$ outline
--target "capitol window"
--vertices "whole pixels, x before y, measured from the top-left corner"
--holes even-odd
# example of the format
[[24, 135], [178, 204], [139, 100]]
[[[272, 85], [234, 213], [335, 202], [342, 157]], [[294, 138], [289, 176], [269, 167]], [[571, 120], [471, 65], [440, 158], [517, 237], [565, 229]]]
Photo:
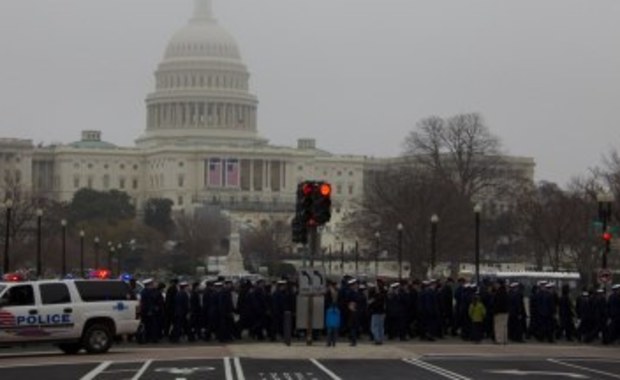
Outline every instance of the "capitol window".
[[103, 176], [103, 185], [104, 189], [108, 189], [110, 184], [110, 178], [107, 174]]
[[120, 178], [119, 181], [119, 188], [121, 189], [125, 189], [125, 180], [124, 178]]
[[133, 189], [137, 189], [138, 187], [138, 181], [137, 179], [133, 179], [132, 183], [132, 187]]

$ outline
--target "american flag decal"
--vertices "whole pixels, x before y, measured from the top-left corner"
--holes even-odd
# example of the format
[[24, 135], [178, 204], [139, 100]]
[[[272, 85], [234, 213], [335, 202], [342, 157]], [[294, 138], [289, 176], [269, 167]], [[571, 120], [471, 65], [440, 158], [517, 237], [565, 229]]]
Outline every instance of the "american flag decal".
[[14, 327], [16, 324], [16, 319], [14, 315], [6, 311], [1, 311], [0, 309], [0, 328], [5, 327]]

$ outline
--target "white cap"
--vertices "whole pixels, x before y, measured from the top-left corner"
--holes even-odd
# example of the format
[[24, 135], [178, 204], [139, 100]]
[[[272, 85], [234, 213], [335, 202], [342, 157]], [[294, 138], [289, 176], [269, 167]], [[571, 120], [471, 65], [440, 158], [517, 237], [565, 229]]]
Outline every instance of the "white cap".
[[147, 285], [152, 283], [154, 282], [153, 278], [148, 278], [142, 281], [143, 286], [144, 285]]
[[400, 283], [396, 282], [395, 282], [391, 284], [390, 287], [391, 288], [396, 288], [400, 286]]
[[358, 280], [354, 278], [348, 281], [349, 286], [350, 285], [352, 285], [358, 282]]
[[552, 283], [548, 283], [544, 286], [547, 288], [553, 288], [556, 286]]
[[583, 291], [582, 294], [582, 296], [587, 296], [585, 297], [589, 296], [589, 292], [587, 291]]
[[184, 287], [184, 286], [188, 286], [190, 284], [186, 281], [181, 281], [179, 284], [179, 286]]
[[278, 280], [276, 284], [279, 285], [286, 285], [287, 283], [287, 281], [285, 280]]
[[620, 284], [615, 284], [610, 288], [613, 290], [620, 290]]
[[512, 288], [515, 288], [519, 286], [520, 284], [518, 282], [514, 282], [510, 284], [511, 289]]
[[604, 289], [600, 288], [596, 290], [596, 293], [604, 293]]
[[541, 281], [539, 281], [538, 284], [539, 286], [543, 286], [547, 284], [547, 281], [543, 280]]
[[212, 285], [219, 287], [223, 286], [223, 282], [219, 281], [217, 282], [216, 282]]

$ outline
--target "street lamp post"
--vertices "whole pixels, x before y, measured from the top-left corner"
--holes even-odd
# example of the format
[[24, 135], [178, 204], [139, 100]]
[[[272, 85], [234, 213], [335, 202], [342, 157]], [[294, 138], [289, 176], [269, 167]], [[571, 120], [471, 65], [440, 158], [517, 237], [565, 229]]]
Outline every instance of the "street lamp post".
[[379, 270], [379, 264], [380, 238], [381, 234], [378, 230], [375, 234], [376, 241], [375, 260], [375, 278], [378, 278]]
[[36, 209], [37, 223], [37, 241], [36, 264], [36, 268], [37, 278], [41, 279], [42, 275], [42, 259], [41, 254], [42, 248], [41, 250], [42, 238], [42, 221], [43, 209]]
[[344, 267], [345, 263], [344, 250], [344, 242], [341, 242], [340, 249], [340, 262], [341, 274], [344, 275], [345, 268]]
[[475, 266], [476, 284], [480, 287], [480, 215], [483, 207], [479, 203], [474, 206], [475, 222]]
[[67, 273], [66, 252], [66, 231], [67, 221], [63, 218], [61, 221], [61, 226], [62, 234], [61, 232], [62, 242], [62, 271], [61, 269], [62, 274], [62, 278], [66, 277]]
[[357, 276], [359, 272], [358, 270], [359, 254], [359, 247], [357, 239], [355, 242], [354, 255], [354, 260], [355, 266], [354, 264], [355, 270], [355, 276]]
[[398, 235], [398, 275], [399, 281], [401, 281], [403, 276], [402, 277], [403, 251], [403, 225], [402, 223], [398, 223], [397, 227]]
[[123, 246], [122, 243], [118, 243], [117, 248], [118, 253], [117, 254], [117, 276], [119, 276], [121, 275], [122, 267], [122, 250]]
[[[608, 233], [608, 225], [610, 221], [612, 214], [612, 204], [614, 200], [613, 195], [609, 193], [602, 193], [597, 196], [599, 212], [599, 218], [602, 224], [602, 234]], [[605, 245], [602, 260], [602, 269], [607, 269], [607, 261], [610, 250], [610, 240], [605, 238]]]
[[8, 273], [10, 270], [10, 260], [9, 256], [10, 242], [10, 230], [11, 214], [13, 203], [11, 199], [5, 200], [6, 216], [5, 241], [3, 269], [4, 273]]
[[437, 229], [437, 225], [439, 221], [439, 217], [435, 214], [433, 214], [430, 219], [431, 225], [431, 244], [430, 267], [430, 277], [432, 277], [435, 268], [436, 252], [436, 241]]
[[85, 232], [81, 229], [79, 233], [80, 235], [80, 277], [83, 277], [84, 275], [84, 240]]
[[108, 260], [107, 267], [111, 274], [112, 271], [112, 257], [115, 251], [115, 250], [114, 246], [109, 246], [108, 255]]
[[98, 236], [96, 236], [93, 241], [94, 243], [94, 268], [97, 269], [99, 268], [99, 246], [100, 240]]

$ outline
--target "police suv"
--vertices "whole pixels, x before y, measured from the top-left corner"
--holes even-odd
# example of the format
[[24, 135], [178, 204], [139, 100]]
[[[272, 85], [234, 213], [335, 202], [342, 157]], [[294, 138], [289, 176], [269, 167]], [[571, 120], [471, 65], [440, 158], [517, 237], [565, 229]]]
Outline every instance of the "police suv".
[[28, 282], [0, 282], [0, 346], [22, 345], [32, 343], [54, 343], [65, 353], [74, 354], [83, 349], [92, 354], [108, 352], [115, 336], [135, 333], [139, 324], [139, 305], [137, 301], [129, 299], [130, 288], [123, 281], [107, 280], [43, 280]]

